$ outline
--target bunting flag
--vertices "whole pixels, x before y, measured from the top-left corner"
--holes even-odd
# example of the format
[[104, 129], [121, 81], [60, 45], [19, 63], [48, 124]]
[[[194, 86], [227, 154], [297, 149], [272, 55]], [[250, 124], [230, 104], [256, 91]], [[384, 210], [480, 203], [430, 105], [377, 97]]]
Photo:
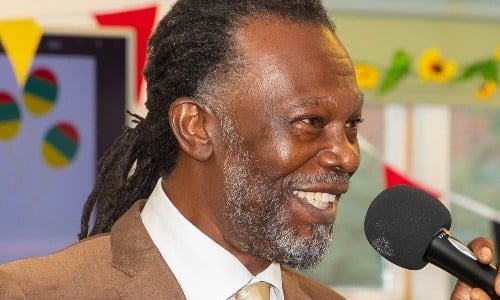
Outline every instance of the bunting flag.
[[441, 195], [437, 192], [421, 184], [406, 176], [392, 167], [385, 163], [383, 165], [383, 170], [385, 182], [385, 187], [387, 188], [396, 185], [402, 185], [400, 184], [408, 185], [416, 187], [425, 191], [434, 197], [440, 200]]
[[42, 30], [33, 19], [23, 19], [19, 20], [0, 21], [0, 41], [10, 62], [15, 75], [15, 77], [19, 87], [23, 87], [41, 38], [42, 34]]
[[136, 102], [140, 102], [140, 93], [142, 89], [142, 71], [144, 67], [146, 59], [146, 54], [147, 42], [153, 28], [156, 19], [157, 5], [149, 7], [135, 10], [101, 14], [94, 14], [96, 21], [102, 26], [116, 26], [131, 27], [134, 29], [136, 36], [136, 75], [135, 73], [136, 81], [135, 92]]

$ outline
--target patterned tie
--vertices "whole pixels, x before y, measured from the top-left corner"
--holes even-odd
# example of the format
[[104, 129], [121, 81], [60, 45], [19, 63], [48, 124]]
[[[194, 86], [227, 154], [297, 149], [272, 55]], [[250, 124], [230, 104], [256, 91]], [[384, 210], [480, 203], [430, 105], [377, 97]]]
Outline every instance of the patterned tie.
[[237, 300], [269, 300], [270, 298], [270, 289], [271, 285], [270, 284], [266, 282], [260, 281], [246, 286], [238, 292], [236, 294], [234, 297]]

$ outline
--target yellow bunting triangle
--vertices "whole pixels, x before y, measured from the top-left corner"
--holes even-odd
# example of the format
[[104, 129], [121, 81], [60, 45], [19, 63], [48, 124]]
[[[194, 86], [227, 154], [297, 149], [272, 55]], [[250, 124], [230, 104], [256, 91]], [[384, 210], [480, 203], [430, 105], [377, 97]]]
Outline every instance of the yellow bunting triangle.
[[42, 32], [41, 28], [36, 24], [34, 20], [28, 19], [21, 20], [0, 21], [0, 40], [10, 61], [19, 87], [23, 87], [34, 56], [38, 47], [39, 42], [41, 38]]

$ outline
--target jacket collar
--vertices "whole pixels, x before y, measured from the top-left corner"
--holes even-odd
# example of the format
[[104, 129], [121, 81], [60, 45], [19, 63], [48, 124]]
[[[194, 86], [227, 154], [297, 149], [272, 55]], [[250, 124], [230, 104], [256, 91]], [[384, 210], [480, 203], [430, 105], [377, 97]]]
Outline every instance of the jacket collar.
[[112, 228], [110, 236], [111, 241], [112, 261], [113, 267], [117, 268], [128, 275], [130, 279], [125, 285], [120, 288], [118, 292], [123, 299], [157, 299], [161, 298], [180, 299], [184, 299], [184, 295], [173, 274], [150, 238], [143, 224], [139, 213], [145, 204], [145, 200], [139, 200], [119, 219]]
[[282, 266], [282, 280], [284, 295], [285, 300], [290, 300], [294, 299], [301, 300], [311, 299], [311, 297], [305, 293], [301, 287], [300, 281], [296, 279], [295, 273], [288, 268]]

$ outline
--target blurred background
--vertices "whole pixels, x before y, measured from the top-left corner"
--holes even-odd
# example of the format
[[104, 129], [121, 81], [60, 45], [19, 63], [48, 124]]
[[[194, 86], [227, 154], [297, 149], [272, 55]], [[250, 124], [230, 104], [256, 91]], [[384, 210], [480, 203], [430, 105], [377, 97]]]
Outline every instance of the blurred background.
[[[385, 261], [366, 242], [363, 231], [363, 219], [370, 201], [387, 186], [398, 183], [414, 184], [433, 192], [448, 206], [453, 217], [452, 232], [465, 243], [477, 236], [486, 236], [498, 241], [496, 229], [500, 221], [500, 111], [499, 73], [500, 61], [500, 0], [330, 0], [324, 2], [336, 24], [337, 32], [355, 63], [358, 82], [367, 97], [363, 114], [365, 121], [360, 130], [362, 165], [352, 181], [351, 189], [341, 202], [333, 247], [324, 263], [306, 274], [337, 289], [349, 299], [448, 299], [455, 280], [432, 266], [410, 272]], [[145, 41], [156, 21], [169, 10], [174, 1], [113, 0], [109, 1], [17, 0], [0, 3], [0, 263], [23, 257], [46, 254], [76, 241], [81, 208], [95, 177], [95, 162], [128, 120], [118, 112], [126, 109], [144, 115], [145, 88], [140, 75], [144, 62]]]

